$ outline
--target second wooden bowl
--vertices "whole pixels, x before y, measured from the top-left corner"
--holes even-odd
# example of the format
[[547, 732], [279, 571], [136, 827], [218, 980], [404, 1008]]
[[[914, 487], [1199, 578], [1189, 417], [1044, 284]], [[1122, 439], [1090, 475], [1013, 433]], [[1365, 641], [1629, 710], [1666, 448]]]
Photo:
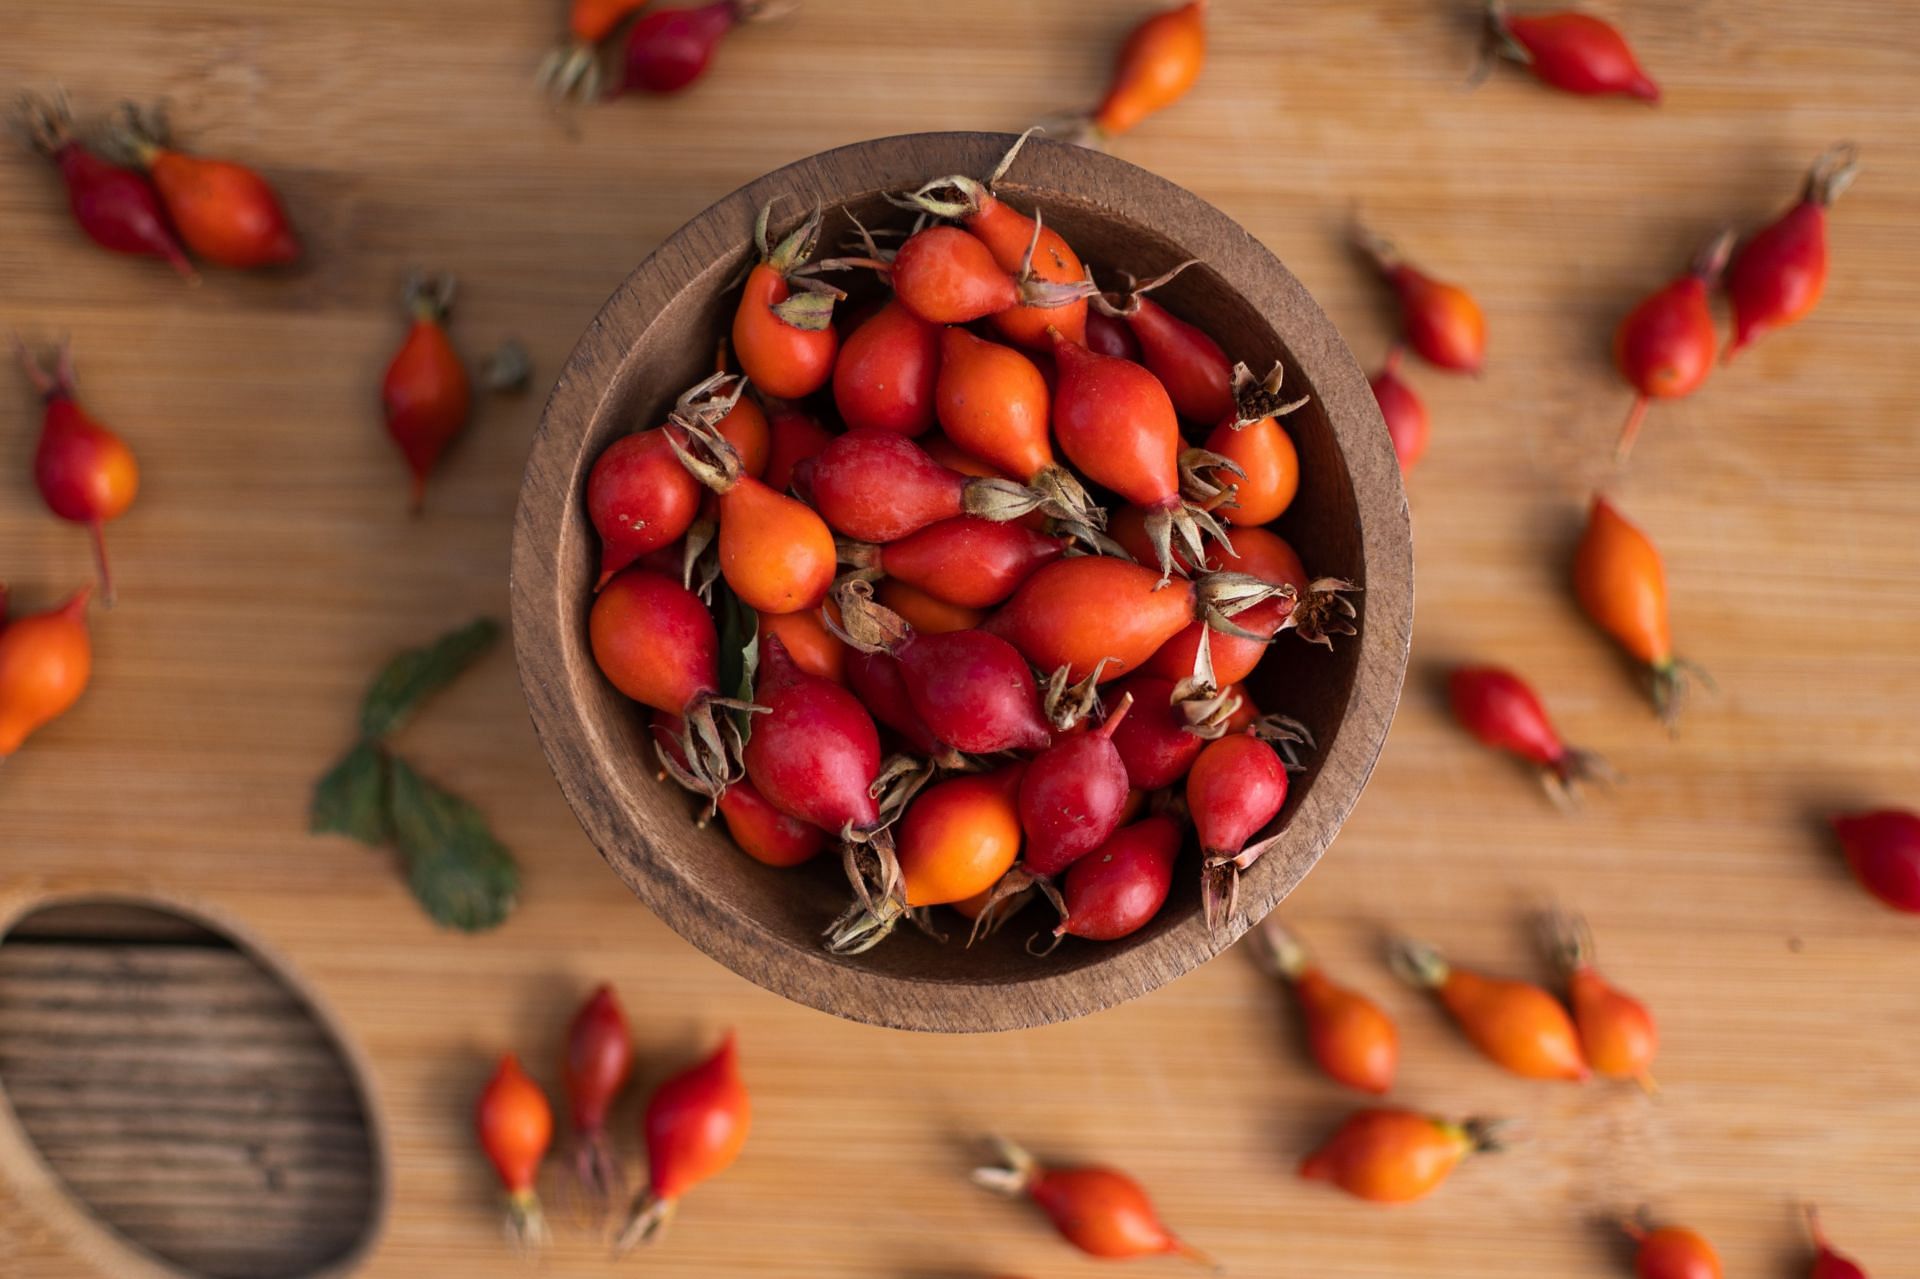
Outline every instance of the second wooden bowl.
[[1036, 208], [1095, 266], [1150, 277], [1189, 257], [1201, 259], [1156, 296], [1175, 313], [1199, 323], [1256, 371], [1284, 361], [1289, 392], [1311, 400], [1285, 421], [1302, 460], [1300, 495], [1278, 524], [1313, 574], [1344, 577], [1359, 586], [1359, 634], [1340, 638], [1331, 652], [1281, 636], [1282, 660], [1264, 662], [1253, 689], [1258, 706], [1304, 720], [1320, 743], [1279, 818], [1286, 839], [1244, 876], [1238, 917], [1217, 933], [1200, 919], [1197, 858], [1183, 861], [1173, 897], [1149, 927], [1117, 944], [1071, 942], [1043, 959], [1025, 950], [1039, 910], [969, 950], [958, 938], [942, 946], [908, 926], [869, 954], [839, 958], [821, 948], [820, 931], [847, 899], [837, 857], [795, 872], [765, 868], [734, 849], [720, 825], [696, 830], [686, 794], [657, 780], [645, 715], [599, 677], [585, 635], [598, 549], [582, 503], [585, 477], [596, 455], [617, 435], [658, 424], [677, 393], [707, 373], [738, 296], [729, 287], [749, 258], [755, 212], [777, 196], [790, 220], [817, 200], [830, 209], [829, 243], [840, 238], [850, 212], [872, 227], [903, 220], [884, 197], [948, 174], [986, 175], [1013, 141], [1010, 135], [948, 132], [879, 139], [816, 155], [763, 177], [713, 205], [668, 239], [621, 286], [584, 334], [555, 387], [534, 441], [517, 512], [511, 585], [516, 650], [532, 717], [555, 774], [584, 829], [628, 887], [689, 941], [760, 986], [840, 1016], [893, 1027], [952, 1032], [1011, 1029], [1080, 1016], [1152, 990], [1216, 954], [1286, 897], [1323, 853], [1358, 798], [1388, 732], [1406, 667], [1412, 608], [1411, 540], [1399, 470], [1366, 379], [1326, 316], [1281, 262], [1230, 219], [1191, 193], [1116, 158], [1043, 139], [1030, 140], [997, 190], [1022, 208]]

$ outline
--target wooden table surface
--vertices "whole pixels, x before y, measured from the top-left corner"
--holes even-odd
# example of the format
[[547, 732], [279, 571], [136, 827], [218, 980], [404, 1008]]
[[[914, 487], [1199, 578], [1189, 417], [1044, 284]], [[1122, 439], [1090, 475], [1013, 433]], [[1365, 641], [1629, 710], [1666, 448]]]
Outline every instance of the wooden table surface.
[[[1404, 1025], [1402, 1102], [1517, 1119], [1515, 1148], [1467, 1167], [1427, 1203], [1384, 1213], [1293, 1177], [1295, 1160], [1354, 1103], [1305, 1067], [1283, 997], [1237, 953], [1139, 1002], [1068, 1026], [955, 1040], [846, 1025], [764, 994], [699, 955], [634, 903], [576, 829], [532, 738], [507, 652], [492, 655], [405, 737], [408, 754], [482, 803], [525, 866], [524, 905], [502, 930], [474, 939], [435, 931], [378, 854], [303, 833], [309, 783], [348, 742], [357, 695], [383, 657], [483, 610], [503, 616], [509, 523], [539, 396], [488, 403], [413, 520], [374, 392], [400, 328], [393, 297], [408, 265], [451, 268], [465, 281], [454, 334], [473, 353], [518, 333], [548, 377], [611, 288], [662, 236], [722, 193], [783, 161], [855, 139], [917, 129], [1012, 128], [1091, 98], [1137, 0], [947, 5], [815, 0], [782, 26], [740, 34], [695, 93], [555, 117], [528, 84], [558, 18], [546, 0], [334, 0], [320, 5], [79, 0], [13, 8], [0, 47], [0, 92], [64, 82], [85, 112], [164, 94], [191, 143], [260, 164], [282, 185], [312, 252], [292, 279], [210, 274], [201, 289], [90, 248], [70, 226], [51, 173], [22, 151], [0, 151], [0, 328], [74, 339], [87, 401], [139, 450], [146, 487], [113, 532], [123, 600], [96, 621], [96, 678], [83, 703], [0, 772], [0, 886], [13, 900], [58, 888], [151, 888], [213, 907], [290, 960], [369, 1057], [391, 1159], [391, 1211], [366, 1275], [516, 1275], [467, 1126], [469, 1102], [501, 1049], [521, 1050], [548, 1081], [556, 1032], [590, 982], [613, 979], [632, 1012], [649, 1079], [737, 1025], [758, 1111], [737, 1170], [693, 1196], [647, 1268], [656, 1275], [915, 1276], [1096, 1275], [1029, 1214], [966, 1185], [971, 1136], [1000, 1128], [1055, 1156], [1112, 1160], [1142, 1177], [1174, 1224], [1243, 1275], [1494, 1276], [1622, 1274], [1603, 1219], [1642, 1206], [1710, 1233], [1735, 1275], [1804, 1274], [1793, 1201], [1810, 1196], [1876, 1276], [1919, 1274], [1920, 932], [1855, 889], [1816, 818], [1837, 806], [1920, 802], [1920, 363], [1912, 355], [1920, 280], [1920, 10], [1896, 1], [1609, 3], [1669, 92], [1659, 110], [1552, 97], [1509, 69], [1467, 94], [1474, 4], [1395, 0], [1288, 6], [1216, 0], [1210, 66], [1194, 95], [1116, 149], [1221, 205], [1294, 268], [1370, 364], [1389, 334], [1383, 299], [1338, 236], [1354, 201], [1436, 271], [1472, 284], [1492, 316], [1492, 362], [1479, 382], [1413, 372], [1435, 415], [1434, 448], [1411, 485], [1420, 583], [1414, 666], [1393, 739], [1353, 822], [1284, 912], [1338, 972], [1387, 1003]], [[1612, 324], [1720, 223], [1771, 217], [1823, 146], [1857, 140], [1867, 171], [1834, 214], [1834, 275], [1820, 311], [1719, 374], [1697, 400], [1656, 409], [1628, 474], [1607, 463], [1626, 400], [1605, 359]], [[1377, 961], [1384, 930], [1408, 929], [1479, 965], [1537, 974], [1524, 916], [1549, 898], [1589, 914], [1611, 972], [1663, 1016], [1662, 1094], [1523, 1083], [1481, 1061]], [[1669, 742], [1565, 590], [1567, 554], [1590, 490], [1605, 483], [1666, 553], [1681, 644], [1721, 685]], [[1465, 743], [1435, 700], [1435, 671], [1467, 656], [1509, 662], [1538, 682], [1569, 736], [1611, 755], [1628, 781], [1566, 819], [1512, 766]], [[0, 573], [35, 607], [87, 578], [85, 536], [45, 516], [27, 478], [36, 407], [21, 383], [0, 392]], [[0, 1217], [8, 1274], [96, 1274], [77, 1240], [12, 1210]], [[550, 1255], [547, 1274], [605, 1274], [599, 1247], [574, 1240]]]

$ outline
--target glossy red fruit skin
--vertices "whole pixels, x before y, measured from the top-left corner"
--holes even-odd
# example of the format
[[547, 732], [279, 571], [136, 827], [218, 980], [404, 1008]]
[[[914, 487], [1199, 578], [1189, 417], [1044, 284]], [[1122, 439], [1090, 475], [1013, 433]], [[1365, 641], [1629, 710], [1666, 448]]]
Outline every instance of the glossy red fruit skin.
[[596, 596], [589, 618], [590, 644], [597, 666], [621, 693], [654, 709], [678, 715], [697, 698], [715, 694], [718, 680], [718, 636], [712, 616], [700, 598], [675, 579], [637, 566], [618, 575]]
[[157, 148], [142, 151], [149, 172], [183, 240], [199, 258], [237, 270], [289, 265], [300, 258], [301, 246], [274, 188], [256, 171], [236, 163]]
[[[1309, 578], [1297, 554], [1286, 540], [1262, 528], [1234, 530], [1232, 538], [1236, 554], [1229, 554], [1215, 542], [1209, 542], [1209, 564], [1220, 570], [1245, 573], [1269, 582], [1291, 585], [1300, 597], [1308, 590]], [[1222, 686], [1247, 679], [1271, 646], [1266, 642], [1214, 630], [1208, 640], [1217, 682]], [[1192, 677], [1200, 639], [1208, 629], [1204, 621], [1195, 621], [1159, 648], [1141, 670], [1175, 680]], [[1280, 596], [1245, 609], [1233, 619], [1236, 625], [1257, 635], [1269, 637], [1277, 634], [1292, 614], [1295, 601]]]
[[762, 479], [774, 491], [784, 494], [791, 489], [795, 469], [799, 464], [818, 455], [836, 436], [812, 415], [791, 405], [781, 404], [768, 412], [770, 441], [767, 466]]
[[1161, 647], [1197, 619], [1197, 598], [1193, 583], [1177, 578], [1161, 587], [1154, 569], [1114, 557], [1081, 556], [1060, 559], [1038, 569], [986, 623], [985, 628], [1011, 641], [1039, 669], [1050, 672], [1065, 666], [1072, 681], [1087, 677], [1102, 659], [1109, 659], [1101, 669], [1101, 683], [1117, 679], [1150, 661]]
[[636, 21], [627, 38], [622, 79], [613, 95], [637, 91], [667, 95], [685, 90], [705, 73], [718, 45], [737, 20], [737, 0], [714, 0], [694, 7], [655, 10]]
[[[967, 229], [989, 247], [1000, 268], [1012, 275], [1029, 269], [1035, 279], [1053, 283], [1076, 283], [1084, 277], [1085, 265], [1068, 242], [1050, 226], [1041, 225], [1036, 242], [1036, 220], [984, 191], [975, 211], [965, 218]], [[1083, 341], [1090, 308], [1084, 296], [1058, 306], [1016, 306], [989, 316], [993, 328], [1004, 340], [1033, 351], [1046, 351], [1052, 343], [1045, 330], [1052, 326], [1074, 341]]]
[[1641, 69], [1629, 44], [1614, 26], [1590, 14], [1571, 12], [1530, 15], [1502, 15], [1496, 19], [1503, 31], [1526, 51], [1528, 65], [1539, 80], [1552, 87], [1581, 96], [1626, 96], [1657, 104], [1661, 95], [1658, 85]]
[[1194, 762], [1187, 776], [1185, 793], [1203, 852], [1209, 856], [1232, 857], [1277, 816], [1287, 796], [1288, 784], [1284, 765], [1270, 744], [1249, 734], [1229, 735], [1207, 745]]
[[1143, 355], [1140, 343], [1125, 320], [1091, 310], [1087, 315], [1085, 345], [1090, 351], [1103, 356], [1140, 362]]
[[936, 523], [882, 547], [878, 563], [887, 576], [902, 581], [948, 602], [972, 608], [990, 608], [1006, 600], [1032, 573], [1064, 554], [1065, 542], [1014, 522], [998, 522], [976, 516], [964, 515]]
[[1854, 147], [1844, 143], [1821, 156], [1810, 171], [1800, 200], [1775, 221], [1752, 236], [1737, 250], [1726, 272], [1725, 289], [1733, 308], [1735, 332], [1724, 357], [1729, 359], [1766, 332], [1796, 323], [1815, 307], [1823, 293], [1828, 273], [1827, 208], [1850, 183], [1857, 170]]
[[1167, 816], [1153, 816], [1119, 830], [1105, 844], [1074, 861], [1060, 884], [1067, 911], [1058, 932], [1097, 941], [1112, 941], [1130, 935], [1151, 921], [1166, 901], [1183, 839], [1180, 825]]
[[1398, 375], [1397, 352], [1370, 383], [1385, 422], [1403, 474], [1409, 473], [1423, 457], [1428, 447], [1431, 427], [1429, 414], [1424, 404], [1408, 383]]
[[1337, 1132], [1301, 1162], [1299, 1175], [1310, 1180], [1327, 1180], [1353, 1196], [1377, 1203], [1390, 1204], [1411, 1202], [1432, 1193], [1476, 1145], [1464, 1129], [1418, 1113], [1395, 1108], [1369, 1108], [1352, 1113]]
[[1832, 824], [1854, 875], [1869, 892], [1893, 909], [1920, 914], [1920, 815], [1907, 811], [1888, 809], [1833, 817]]
[[553, 1115], [545, 1094], [524, 1072], [515, 1056], [506, 1054], [480, 1096], [475, 1111], [476, 1132], [504, 1190], [517, 1197], [531, 1192], [551, 1139]]
[[1104, 843], [1115, 833], [1122, 821], [1130, 787], [1126, 767], [1111, 739], [1132, 709], [1126, 702], [1114, 703], [1124, 711], [1110, 712], [1100, 728], [1060, 738], [1031, 762], [1023, 778], [1018, 799], [1022, 827], [1027, 837], [1022, 862], [1031, 875], [1048, 877], [1057, 875]]
[[1163, 677], [1141, 674], [1128, 679], [1114, 687], [1112, 697], [1132, 695], [1132, 709], [1112, 735], [1113, 744], [1123, 763], [1131, 786], [1147, 792], [1171, 785], [1185, 777], [1208, 742], [1190, 730], [1171, 703], [1175, 682]]
[[1638, 1279], [1722, 1279], [1722, 1267], [1716, 1252], [1708, 1241], [1697, 1232], [1679, 1227], [1663, 1227], [1638, 1234], [1635, 1270]]
[[1138, 343], [1143, 364], [1159, 380], [1181, 419], [1208, 428], [1238, 414], [1232, 387], [1232, 362], [1214, 339], [1203, 330], [1175, 316], [1147, 296], [1135, 296], [1127, 322]]
[[1055, 349], [1059, 372], [1052, 410], [1053, 430], [1063, 452], [1085, 475], [1136, 505], [1152, 510], [1179, 501], [1178, 458], [1182, 440], [1174, 403], [1158, 379], [1140, 364], [1095, 354], [1071, 343], [1059, 342]]
[[913, 706], [899, 662], [892, 654], [884, 652], [868, 653], [849, 648], [846, 661], [846, 681], [849, 688], [877, 721], [898, 733], [912, 753], [923, 758], [933, 756], [943, 747], [920, 719]]
[[897, 299], [921, 319], [934, 324], [968, 323], [1014, 307], [1021, 299], [1014, 277], [999, 265], [987, 244], [959, 227], [935, 225], [912, 235], [900, 246], [891, 265], [890, 277]]
[[766, 865], [785, 868], [804, 864], [823, 850], [827, 842], [826, 831], [784, 814], [763, 797], [747, 779], [734, 781], [719, 797], [717, 806], [735, 843], [753, 859]]
[[1817, 1252], [1810, 1274], [1810, 1279], [1869, 1279], [1864, 1268], [1833, 1249], [1822, 1227], [1817, 1209], [1809, 1203], [1805, 1209]]
[[830, 832], [871, 829], [879, 820], [877, 804], [870, 790], [880, 771], [882, 759], [878, 731], [871, 716], [852, 693], [831, 681], [801, 673], [776, 636], [763, 647], [754, 700], [769, 711], [755, 715], [744, 758], [747, 775], [759, 792], [781, 812]]
[[821, 453], [796, 469], [796, 482], [826, 522], [842, 535], [866, 542], [892, 543], [932, 524], [961, 515], [965, 477], [936, 462], [910, 440], [895, 432], [869, 429], [851, 431], [834, 439]]
[[630, 1077], [634, 1056], [631, 1035], [625, 1015], [611, 987], [603, 984], [592, 993], [569, 1025], [563, 1062], [563, 1084], [575, 1133], [595, 1134], [604, 1127], [610, 1108]]
[[704, 490], [679, 461], [668, 441], [668, 427], [623, 435], [602, 451], [589, 474], [586, 497], [589, 516], [601, 540], [600, 585], [650, 551], [676, 541], [685, 534], [698, 514]]
[[832, 382], [835, 402], [844, 423], [850, 430], [878, 429], [911, 437], [921, 435], [933, 425], [935, 414], [935, 385], [940, 363], [941, 327], [922, 320], [898, 300], [892, 300], [862, 324], [844, 341], [836, 363]]
[[738, 1071], [736, 1037], [730, 1032], [712, 1056], [663, 1082], [648, 1101], [641, 1125], [647, 1148], [650, 1194], [663, 1201], [676, 1200], [697, 1185], [722, 1172], [734, 1162], [748, 1135], [751, 1124], [751, 1101]]
[[1309, 967], [1293, 979], [1293, 987], [1302, 1007], [1311, 1055], [1328, 1077], [1345, 1086], [1381, 1097], [1390, 1091], [1398, 1068], [1398, 1030], [1384, 1011], [1364, 996], [1336, 985], [1319, 967]]
[[1048, 747], [1052, 736], [1041, 710], [1039, 694], [1031, 669], [1010, 642], [978, 629], [931, 635], [915, 635], [894, 650], [914, 710], [933, 736], [962, 752], [984, 755], [1007, 750], [1033, 751]]
[[1390, 270], [1387, 277], [1400, 296], [1408, 345], [1430, 364], [1449, 371], [1476, 374], [1484, 368], [1487, 324], [1477, 303], [1460, 287], [1438, 281], [1403, 263]]
[[471, 405], [471, 386], [467, 371], [443, 326], [442, 314], [431, 300], [417, 300], [411, 329], [386, 371], [382, 391], [387, 430], [405, 458], [412, 475], [412, 505], [417, 511], [423, 500], [427, 477], [446, 449], [466, 427]]
[[35, 139], [59, 170], [67, 189], [71, 214], [84, 233], [97, 245], [117, 254], [163, 258], [184, 278], [193, 279], [197, 276], [168, 220], [155, 189], [144, 175], [104, 160], [65, 134], [64, 120], [56, 119], [53, 130]]
[[1680, 398], [1700, 388], [1711, 372], [1716, 341], [1705, 281], [1692, 273], [1674, 280], [1646, 299], [1623, 319], [1615, 335], [1614, 358], [1621, 375], [1640, 393], [1653, 398]]
[[1542, 767], [1553, 768], [1564, 761], [1568, 752], [1531, 687], [1509, 671], [1494, 667], [1459, 667], [1449, 675], [1449, 694], [1453, 712], [1459, 723], [1481, 743], [1493, 749], [1511, 753]]

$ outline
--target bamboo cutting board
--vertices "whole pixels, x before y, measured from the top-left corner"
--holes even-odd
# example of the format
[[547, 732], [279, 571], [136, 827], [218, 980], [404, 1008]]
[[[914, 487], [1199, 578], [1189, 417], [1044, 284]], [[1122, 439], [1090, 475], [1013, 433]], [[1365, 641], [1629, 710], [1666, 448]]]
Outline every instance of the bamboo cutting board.
[[[290, 962], [367, 1056], [390, 1161], [390, 1209], [367, 1276], [523, 1274], [499, 1243], [489, 1177], [470, 1144], [467, 1108], [498, 1051], [519, 1050], [549, 1084], [557, 1032], [591, 982], [614, 980], [635, 1019], [648, 1083], [736, 1024], [758, 1112], [737, 1170], [693, 1196], [647, 1269], [658, 1275], [902, 1276], [1096, 1275], [1029, 1214], [966, 1185], [971, 1136], [996, 1127], [1054, 1156], [1115, 1161], [1151, 1186], [1168, 1220], [1243, 1275], [1500, 1276], [1623, 1274], [1604, 1219], [1643, 1205], [1709, 1233], [1735, 1275], [1801, 1273], [1795, 1199], [1819, 1199], [1833, 1231], [1878, 1276], [1920, 1273], [1913, 1169], [1920, 1164], [1920, 931], [1854, 888], [1816, 819], [1836, 807], [1920, 802], [1920, 451], [1911, 299], [1920, 291], [1920, 12], [1900, 3], [1609, 3], [1669, 92], [1659, 110], [1550, 97], [1510, 68], [1467, 94], [1476, 5], [1377, 0], [1316, 7], [1215, 0], [1212, 62], [1193, 97], [1116, 149], [1220, 205], [1287, 261], [1371, 365], [1388, 337], [1385, 300], [1339, 240], [1354, 201], [1420, 260], [1477, 290], [1493, 321], [1492, 362], [1479, 382], [1412, 373], [1435, 416], [1435, 445], [1411, 484], [1420, 605], [1404, 709], [1373, 784], [1335, 848], [1284, 911], [1338, 973], [1385, 1001], [1403, 1023], [1405, 1103], [1517, 1119], [1515, 1149], [1469, 1166], [1428, 1203], [1382, 1213], [1294, 1179], [1293, 1164], [1353, 1103], [1305, 1067], [1284, 999], [1238, 954], [1137, 1003], [1063, 1027], [967, 1040], [909, 1036], [836, 1022], [764, 994], [699, 956], [634, 903], [580, 835], [539, 757], [504, 650], [441, 699], [404, 740], [409, 757], [481, 802], [525, 866], [525, 904], [500, 932], [472, 940], [434, 931], [378, 855], [302, 833], [309, 784], [349, 739], [357, 694], [383, 657], [482, 611], [504, 614], [508, 525], [540, 396], [487, 403], [415, 521], [377, 415], [376, 382], [400, 331], [395, 292], [408, 265], [450, 268], [465, 280], [454, 335], [474, 355], [517, 333], [549, 376], [607, 293], [653, 244], [716, 197], [786, 160], [855, 139], [917, 129], [1013, 128], [1095, 96], [1117, 36], [1146, 3], [811, 4], [783, 25], [738, 34], [694, 93], [560, 117], [543, 109], [528, 80], [560, 17], [542, 0], [285, 5], [77, 0], [7, 14], [0, 91], [66, 84], [83, 110], [165, 95], [186, 141], [263, 166], [282, 185], [312, 252], [291, 279], [210, 274], [201, 289], [90, 249], [69, 225], [51, 173], [22, 151], [0, 153], [0, 325], [41, 340], [72, 333], [88, 403], [129, 438], [146, 468], [140, 504], [112, 530], [123, 602], [96, 622], [96, 679], [84, 703], [0, 770], [0, 883], [12, 903], [54, 890], [151, 888], [214, 908]], [[1722, 222], [1770, 218], [1818, 151], [1844, 136], [1859, 143], [1868, 169], [1834, 214], [1835, 270], [1821, 310], [1720, 373], [1697, 400], [1656, 407], [1629, 473], [1606, 462], [1626, 401], [1605, 360], [1612, 324]], [[1538, 974], [1523, 916], [1548, 898], [1588, 913], [1612, 974], [1663, 1014], [1662, 1094], [1524, 1084], [1482, 1062], [1378, 963], [1381, 934], [1403, 928], [1492, 969]], [[1567, 596], [1565, 562], [1590, 489], [1605, 483], [1666, 553], [1681, 644], [1722, 686], [1670, 742]], [[1569, 737], [1608, 753], [1628, 780], [1572, 820], [1551, 809], [1518, 770], [1463, 743], [1435, 696], [1435, 672], [1467, 656], [1512, 663], [1542, 688]], [[26, 477], [36, 408], [21, 383], [0, 392], [0, 573], [36, 608], [87, 576], [85, 537], [44, 514]], [[17, 1170], [0, 1167], [0, 1270], [39, 1277], [109, 1274], [91, 1240], [24, 1207]], [[577, 1238], [552, 1253], [546, 1274], [605, 1274], [602, 1250]]]

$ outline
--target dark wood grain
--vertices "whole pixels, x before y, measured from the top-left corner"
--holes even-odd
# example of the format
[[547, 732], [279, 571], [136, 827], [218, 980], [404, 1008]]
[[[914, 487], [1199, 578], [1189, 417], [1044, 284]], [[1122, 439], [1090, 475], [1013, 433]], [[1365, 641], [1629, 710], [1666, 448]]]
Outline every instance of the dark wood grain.
[[0, 945], [0, 1087], [18, 1125], [49, 1170], [100, 1224], [138, 1249], [188, 1274], [216, 1279], [265, 1279], [313, 1274], [343, 1260], [363, 1243], [378, 1216], [377, 1162], [362, 1090], [333, 1040], [297, 991], [216, 931], [179, 915], [116, 904], [54, 906], [26, 917]]
[[1390, 724], [1406, 663], [1412, 607], [1410, 539], [1400, 476], [1363, 375], [1327, 318], [1282, 263], [1230, 219], [1181, 188], [1109, 156], [1037, 138], [1026, 145], [1001, 188], [1017, 204], [1036, 208], [1093, 264], [1151, 275], [1189, 257], [1202, 261], [1163, 291], [1164, 304], [1215, 332], [1233, 356], [1260, 370], [1284, 362], [1290, 391], [1311, 398], [1287, 423], [1302, 455], [1302, 494], [1279, 526], [1315, 573], [1344, 577], [1360, 586], [1361, 632], [1326, 652], [1283, 639], [1284, 661], [1266, 663], [1254, 690], [1261, 706], [1302, 718], [1321, 745], [1279, 819], [1287, 838], [1245, 877], [1238, 917], [1214, 932], [1200, 918], [1196, 873], [1184, 869], [1177, 894], [1150, 927], [1118, 944], [1073, 943], [1042, 959], [1028, 953], [1018, 926], [969, 949], [903, 932], [866, 956], [831, 957], [817, 939], [847, 890], [830, 865], [795, 874], [769, 870], [739, 855], [716, 830], [694, 830], [683, 793], [654, 780], [643, 712], [610, 689], [594, 667], [584, 634], [596, 550], [579, 494], [596, 454], [620, 434], [656, 424], [676, 394], [702, 376], [736, 297], [727, 286], [747, 260], [756, 210], [778, 197], [794, 218], [817, 201], [829, 208], [828, 244], [850, 229], [849, 214], [870, 227], [903, 220], [883, 197], [949, 173], [986, 174], [1014, 140], [1006, 134], [914, 134], [857, 144], [797, 162], [735, 192], [687, 223], [638, 268], [595, 319], [560, 377], [535, 439], [517, 515], [512, 584], [516, 645], [530, 707], [553, 769], [588, 834], [631, 888], [683, 936], [764, 987], [839, 1015], [890, 1026], [937, 1031], [1001, 1030], [1074, 1017], [1149, 991], [1215, 954], [1292, 891], [1330, 842], [1363, 787]]

